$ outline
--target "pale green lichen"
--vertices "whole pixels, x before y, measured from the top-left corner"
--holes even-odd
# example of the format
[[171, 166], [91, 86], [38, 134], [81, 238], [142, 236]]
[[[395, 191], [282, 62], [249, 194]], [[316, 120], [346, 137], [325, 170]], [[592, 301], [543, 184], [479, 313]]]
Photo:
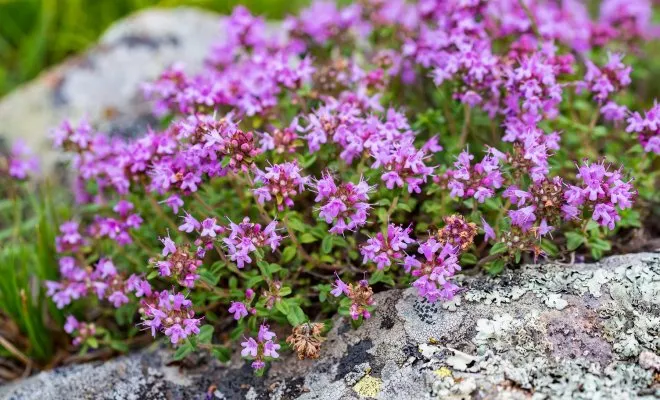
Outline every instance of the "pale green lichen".
[[382, 384], [382, 380], [378, 378], [373, 377], [369, 375], [366, 375], [358, 382], [352, 387], [360, 396], [374, 398], [378, 396], [381, 391]]

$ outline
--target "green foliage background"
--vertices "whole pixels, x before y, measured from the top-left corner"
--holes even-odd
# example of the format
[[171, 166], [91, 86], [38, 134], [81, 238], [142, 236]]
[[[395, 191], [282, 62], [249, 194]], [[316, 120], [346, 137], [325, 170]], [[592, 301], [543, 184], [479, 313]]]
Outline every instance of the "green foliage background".
[[116, 20], [138, 10], [150, 7], [166, 7], [189, 6], [199, 7], [222, 13], [229, 13], [237, 4], [243, 4], [256, 13], [262, 14], [269, 18], [279, 18], [293, 12], [308, 1], [304, 0], [0, 0], [0, 98], [21, 83], [29, 81], [50, 65], [56, 64], [68, 56], [80, 52], [93, 44], [109, 25]]

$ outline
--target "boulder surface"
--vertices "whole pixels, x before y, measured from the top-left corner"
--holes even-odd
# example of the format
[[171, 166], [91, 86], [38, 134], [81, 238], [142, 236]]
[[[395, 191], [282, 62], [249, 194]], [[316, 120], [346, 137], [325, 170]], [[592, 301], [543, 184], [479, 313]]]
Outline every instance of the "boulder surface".
[[149, 125], [157, 126], [157, 120], [151, 116], [151, 107], [142, 94], [141, 83], [155, 79], [166, 68], [175, 63], [181, 63], [187, 72], [199, 71], [211, 45], [222, 37], [221, 16], [193, 8], [183, 8], [171, 9], [151, 9], [137, 13], [121, 20], [110, 27], [95, 46], [80, 56], [74, 57], [43, 73], [33, 81], [15, 90], [0, 100], [0, 138], [11, 143], [20, 138], [32, 149], [39, 154], [47, 171], [56, 159], [47, 133], [65, 119], [78, 120], [86, 117], [95, 127], [104, 132], [119, 135], [135, 135], [145, 131]]
[[660, 398], [660, 253], [643, 253], [611, 257], [594, 264], [559, 264], [527, 265], [517, 270], [509, 270], [497, 277], [478, 276], [461, 278], [465, 291], [452, 302], [429, 304], [418, 297], [413, 289], [388, 291], [377, 295], [378, 308], [373, 317], [355, 331], [344, 318], [337, 318], [324, 346], [321, 359], [300, 361], [290, 354], [273, 364], [262, 378], [254, 377], [249, 366], [236, 355], [230, 363], [222, 364], [203, 353], [178, 363], [171, 363], [171, 352], [164, 349], [151, 349], [106, 362], [65, 367], [40, 374], [0, 390], [3, 398], [12, 399], [280, 399], [330, 400], [368, 398], [388, 399], [465, 398], [502, 399], [623, 399]]

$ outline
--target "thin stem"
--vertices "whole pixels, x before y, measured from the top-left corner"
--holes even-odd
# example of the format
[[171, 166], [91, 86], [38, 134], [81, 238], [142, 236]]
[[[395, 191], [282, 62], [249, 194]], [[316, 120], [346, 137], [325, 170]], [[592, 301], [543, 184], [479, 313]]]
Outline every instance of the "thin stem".
[[152, 195], [148, 195], [146, 196], [152, 206], [154, 210], [161, 218], [167, 222], [171, 229], [172, 229], [176, 232], [178, 231], [178, 227], [174, 221], [168, 216], [162, 208], [160, 204], [154, 199]]
[[464, 123], [462, 128], [461, 135], [459, 141], [459, 148], [462, 149], [465, 145], [468, 136], [471, 120], [471, 109], [468, 104], [464, 104]]
[[25, 354], [15, 347], [12, 343], [7, 340], [0, 334], [0, 345], [3, 347], [18, 359], [22, 361], [26, 366], [32, 366], [32, 361]]
[[391, 215], [392, 215], [396, 208], [398, 204], [399, 199], [399, 195], [396, 195], [392, 201], [390, 206], [387, 212], [387, 222], [389, 223]]
[[496, 259], [500, 257], [500, 254], [492, 254], [488, 256], [479, 260], [479, 261], [476, 265], [476, 267], [480, 267], [487, 263]]
[[214, 209], [207, 203], [202, 199], [198, 192], [193, 192], [193, 196], [198, 203], [208, 212], [210, 216], [213, 216], [215, 213]]

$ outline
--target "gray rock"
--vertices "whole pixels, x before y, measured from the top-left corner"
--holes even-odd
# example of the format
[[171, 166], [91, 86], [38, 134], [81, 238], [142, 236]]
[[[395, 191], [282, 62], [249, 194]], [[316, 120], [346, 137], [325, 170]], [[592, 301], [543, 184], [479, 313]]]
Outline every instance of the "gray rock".
[[156, 78], [167, 66], [181, 61], [190, 73], [200, 69], [211, 45], [222, 35], [220, 15], [191, 8], [153, 9], [135, 14], [118, 22], [107, 30], [96, 46], [82, 55], [71, 59], [40, 75], [36, 80], [15, 90], [0, 101], [0, 137], [11, 143], [19, 137], [40, 155], [47, 168], [55, 159], [47, 133], [64, 119], [78, 120], [85, 117], [102, 131], [110, 133], [133, 134], [144, 131], [147, 125], [157, 122], [151, 117], [149, 104], [144, 100], [140, 90], [140, 83]]
[[254, 377], [249, 367], [236, 356], [229, 365], [222, 365], [205, 354], [176, 365], [168, 365], [171, 355], [167, 350], [148, 350], [104, 363], [71, 366], [43, 373], [0, 390], [0, 396], [9, 399], [161, 399], [198, 399], [207, 395], [220, 399], [281, 399], [330, 400], [368, 398], [390, 399], [465, 398], [511, 399], [623, 399], [660, 397], [660, 375], [655, 373], [660, 345], [660, 253], [645, 253], [608, 258], [596, 264], [556, 265], [529, 265], [515, 271], [507, 271], [497, 278], [483, 277], [463, 278], [464, 294], [449, 307], [420, 300], [413, 290], [393, 290], [377, 295], [378, 310], [373, 317], [357, 330], [350, 329], [348, 321], [338, 318], [324, 345], [322, 358], [317, 361], [298, 361], [291, 354], [273, 365], [262, 379]]

